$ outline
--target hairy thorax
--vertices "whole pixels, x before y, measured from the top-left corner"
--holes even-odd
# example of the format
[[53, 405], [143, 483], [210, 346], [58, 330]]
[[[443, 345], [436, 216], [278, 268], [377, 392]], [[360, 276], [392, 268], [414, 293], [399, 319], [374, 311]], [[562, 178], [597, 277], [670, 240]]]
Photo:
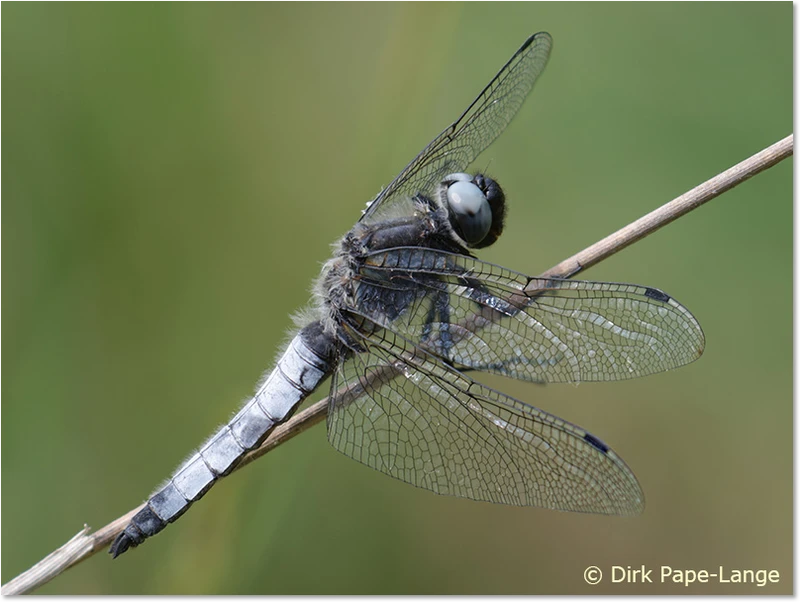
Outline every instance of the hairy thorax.
[[398, 247], [423, 246], [468, 255], [468, 250], [458, 242], [448, 221], [446, 211], [430, 201], [419, 198], [409, 201], [406, 216], [390, 217], [382, 221], [364, 224], [360, 222], [335, 244], [332, 258], [325, 263], [314, 288], [318, 305], [319, 315], [326, 331], [337, 334], [343, 308], [358, 307], [359, 290], [362, 285], [359, 278], [367, 254], [378, 250]]

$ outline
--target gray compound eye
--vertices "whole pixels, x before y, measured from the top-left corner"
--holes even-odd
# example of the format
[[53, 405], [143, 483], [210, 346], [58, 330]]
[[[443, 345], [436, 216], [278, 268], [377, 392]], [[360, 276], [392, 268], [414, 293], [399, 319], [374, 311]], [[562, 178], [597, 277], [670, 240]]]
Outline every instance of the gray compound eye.
[[458, 172], [447, 175], [442, 181], [447, 184], [451, 184], [458, 181], [463, 181], [470, 182], [473, 180], [473, 176], [467, 173], [461, 172]]
[[447, 198], [451, 224], [462, 239], [470, 245], [477, 244], [485, 238], [492, 226], [492, 212], [486, 197], [479, 187], [471, 182], [459, 180], [447, 188]]

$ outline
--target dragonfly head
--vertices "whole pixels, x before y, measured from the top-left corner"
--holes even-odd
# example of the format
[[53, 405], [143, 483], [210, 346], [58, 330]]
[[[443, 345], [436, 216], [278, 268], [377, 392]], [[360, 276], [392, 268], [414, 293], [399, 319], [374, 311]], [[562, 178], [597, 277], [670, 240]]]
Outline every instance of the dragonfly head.
[[505, 212], [505, 195], [497, 182], [482, 174], [471, 175], [464, 173], [453, 173], [443, 179], [440, 195], [442, 203], [447, 209], [450, 224], [457, 236], [463, 240], [469, 248], [484, 248], [494, 243], [503, 231]]

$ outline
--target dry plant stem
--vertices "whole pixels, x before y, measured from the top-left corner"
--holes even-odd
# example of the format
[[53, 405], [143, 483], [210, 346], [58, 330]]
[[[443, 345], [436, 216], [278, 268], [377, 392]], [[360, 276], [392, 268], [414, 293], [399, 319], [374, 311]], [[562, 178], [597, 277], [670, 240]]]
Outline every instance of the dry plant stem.
[[793, 154], [793, 134], [792, 134], [723, 172], [582, 251], [544, 272], [541, 276], [568, 278], [608, 257], [650, 234], [710, 200], [774, 165]]
[[[792, 134], [686, 193], [546, 271], [540, 276], [568, 278], [608, 257], [764, 170], [769, 168], [793, 154], [793, 136]], [[28, 570], [2, 587], [2, 596], [31, 592], [60, 573], [106, 547], [125, 526], [142, 505], [92, 534], [87, 526], [68, 542]], [[327, 397], [301, 411], [285, 423], [275, 428], [262, 445], [245, 456], [235, 470], [239, 469], [324, 419], [327, 413]]]
[[90, 533], [90, 528], [86, 526], [70, 540], [47, 556], [32, 567], [9, 582], [2, 586], [2, 596], [28, 593], [48, 582], [61, 573], [108, 546], [118, 534], [144, 505], [144, 503], [94, 533]]

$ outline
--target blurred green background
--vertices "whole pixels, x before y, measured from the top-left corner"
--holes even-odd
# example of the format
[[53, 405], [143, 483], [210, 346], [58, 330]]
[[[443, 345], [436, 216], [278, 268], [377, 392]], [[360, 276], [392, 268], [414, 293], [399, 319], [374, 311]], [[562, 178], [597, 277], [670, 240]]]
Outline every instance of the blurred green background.
[[[478, 162], [502, 183], [512, 206], [505, 236], [480, 257], [533, 275], [792, 132], [792, 4], [302, 4], [4, 4], [2, 11], [2, 266], [3, 270], [2, 581], [6, 581], [70, 538], [85, 523], [98, 528], [135, 506], [248, 395], [284, 340], [290, 313], [303, 306], [330, 244], [350, 227], [367, 201], [460, 112], [531, 32], [548, 30], [556, 41], [549, 66], [515, 122]], [[786, 161], [584, 274], [589, 279], [639, 282], [665, 289], [690, 308], [704, 326], [708, 347], [701, 360], [683, 369], [631, 382], [542, 387], [486, 377], [488, 383], [589, 429], [614, 447], [636, 472], [648, 498], [644, 515], [625, 519], [499, 506], [437, 496], [385, 477], [333, 451], [320, 425], [219, 485], [184, 518], [147, 544], [115, 561], [101, 553], [42, 588], [40, 593], [791, 593], [792, 578], [792, 161]], [[611, 564], [635, 567], [777, 569], [779, 585], [613, 585], [607, 577]], [[584, 584], [583, 570], [597, 564], [607, 578], [595, 588]]]

